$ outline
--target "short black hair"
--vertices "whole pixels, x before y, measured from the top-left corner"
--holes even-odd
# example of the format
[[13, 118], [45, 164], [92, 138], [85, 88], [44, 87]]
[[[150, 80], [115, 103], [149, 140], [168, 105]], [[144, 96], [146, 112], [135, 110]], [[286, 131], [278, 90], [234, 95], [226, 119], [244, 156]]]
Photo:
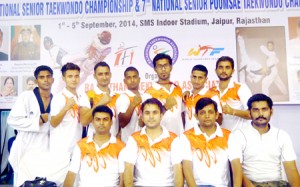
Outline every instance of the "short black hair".
[[159, 107], [160, 111], [160, 113], [163, 113], [164, 109], [163, 111], [163, 107], [162, 103], [157, 99], [155, 98], [152, 98], [148, 99], [142, 103], [141, 108], [142, 113], [144, 110], [145, 105], [150, 104], [157, 105]]
[[207, 77], [208, 73], [208, 71], [206, 67], [203, 65], [199, 64], [197, 65], [196, 65], [193, 67], [191, 72], [195, 71], [199, 71], [204, 72], [206, 77]]
[[110, 67], [106, 62], [102, 61], [100, 62], [98, 62], [94, 67], [94, 72], [96, 72], [96, 69], [99, 67], [107, 67], [109, 70], [110, 72]]
[[69, 63], [64, 64], [61, 69], [62, 75], [64, 76], [67, 70], [78, 70], [80, 73], [80, 67], [77, 65], [71, 62], [67, 62]]
[[39, 66], [35, 69], [34, 74], [35, 78], [37, 79], [40, 72], [43, 71], [48, 71], [53, 77], [53, 71], [50, 67], [45, 65], [40, 65], [42, 66]]
[[201, 110], [205, 107], [211, 104], [213, 104], [215, 112], [219, 112], [218, 111], [217, 103], [213, 100], [212, 99], [207, 97], [202, 97], [204, 98], [199, 99], [196, 104], [195, 109], [195, 113], [198, 114], [198, 111]]
[[270, 109], [272, 109], [273, 103], [272, 99], [266, 95], [261, 93], [257, 93], [259, 94], [255, 94], [249, 98], [247, 103], [248, 109], [249, 110], [253, 109], [252, 108], [252, 106], [253, 102], [266, 101]]
[[155, 69], [157, 61], [163, 59], [167, 59], [171, 67], [172, 65], [172, 59], [168, 54], [160, 53], [156, 55], [153, 59], [153, 65]]
[[110, 115], [110, 119], [112, 120], [113, 114], [112, 110], [107, 106], [105, 105], [100, 105], [96, 107], [95, 107], [92, 112], [92, 116], [94, 119], [95, 114], [98, 113], [102, 112], [104, 113], [108, 113]]
[[223, 56], [219, 58], [216, 63], [216, 69], [217, 69], [220, 62], [225, 61], [229, 61], [232, 67], [233, 70], [234, 68], [234, 61], [231, 57], [227, 56]]
[[131, 66], [127, 68], [126, 69], [124, 72], [124, 77], [125, 77], [127, 72], [132, 71], [138, 72], [137, 73], [139, 76], [139, 73], [137, 69], [135, 67]]

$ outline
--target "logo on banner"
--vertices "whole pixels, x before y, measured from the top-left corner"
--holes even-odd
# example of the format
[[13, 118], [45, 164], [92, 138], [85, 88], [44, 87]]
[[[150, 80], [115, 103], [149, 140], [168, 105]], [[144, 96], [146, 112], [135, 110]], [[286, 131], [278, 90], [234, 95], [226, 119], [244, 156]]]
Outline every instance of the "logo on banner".
[[171, 39], [167, 37], [163, 36], [159, 36], [152, 39], [147, 43], [145, 48], [144, 51], [145, 61], [146, 59], [147, 64], [153, 68], [153, 65], [152, 60], [157, 54], [162, 53], [170, 55], [172, 59], [173, 63], [173, 65], [175, 64], [178, 58], [178, 54], [179, 54], [178, 48], [175, 42]]
[[136, 46], [125, 47], [125, 44], [122, 42], [119, 47], [117, 52], [115, 52], [116, 57], [115, 59], [114, 66], [131, 65], [132, 65], [133, 61], [134, 53], [135, 53], [134, 48], [138, 47]]
[[214, 47], [210, 45], [198, 45], [198, 48], [191, 48], [188, 53], [187, 56], [203, 56], [201, 57], [207, 56], [211, 57], [216, 55], [219, 54], [220, 54], [220, 52], [224, 50], [224, 48], [218, 47]]

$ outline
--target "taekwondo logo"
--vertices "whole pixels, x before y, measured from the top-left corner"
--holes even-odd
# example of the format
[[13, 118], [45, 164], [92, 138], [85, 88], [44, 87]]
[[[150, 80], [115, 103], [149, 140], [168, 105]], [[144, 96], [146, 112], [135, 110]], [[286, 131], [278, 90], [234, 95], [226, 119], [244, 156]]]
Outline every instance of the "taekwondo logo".
[[207, 55], [210, 57], [211, 57], [217, 54], [221, 54], [219, 53], [224, 50], [224, 48], [216, 47], [218, 48], [214, 47], [213, 47], [210, 45], [198, 45], [198, 48], [191, 48], [188, 53], [187, 56], [201, 56], [203, 57]]
[[125, 46], [124, 42], [122, 42], [119, 47], [117, 52], [115, 52], [115, 56], [116, 56], [114, 64], [114, 66], [126, 65], [132, 65], [133, 61], [134, 53], [134, 48], [138, 47], [137, 46], [133, 46], [127, 47]]
[[145, 48], [144, 51], [145, 61], [146, 59], [147, 64], [153, 68], [153, 65], [152, 60], [156, 54], [161, 53], [167, 54], [171, 56], [173, 62], [173, 66], [175, 64], [178, 58], [178, 52], [179, 54], [178, 48], [175, 42], [171, 39], [167, 37], [163, 36], [160, 36], [153, 38], [147, 43]]

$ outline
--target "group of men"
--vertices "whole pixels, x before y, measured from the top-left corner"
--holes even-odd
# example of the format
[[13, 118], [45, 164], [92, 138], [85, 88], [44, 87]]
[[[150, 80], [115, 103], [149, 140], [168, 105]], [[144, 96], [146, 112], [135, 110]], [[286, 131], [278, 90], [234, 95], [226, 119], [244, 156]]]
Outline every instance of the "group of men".
[[[61, 92], [54, 95], [52, 100], [51, 87], [54, 80], [51, 68], [44, 66], [39, 66], [35, 71], [36, 82], [38, 86], [32, 91], [26, 91], [19, 96], [8, 118], [8, 123], [15, 129], [19, 131], [11, 150], [9, 160], [15, 172], [15, 186], [21, 185], [23, 181], [18, 180], [19, 166], [22, 162], [22, 157], [31, 151], [46, 151], [58, 153], [69, 153], [71, 160], [64, 182], [64, 186], [183, 186], [185, 182], [189, 186], [272, 186], [300, 186], [299, 174], [295, 163], [296, 157], [291, 140], [287, 133], [269, 125], [273, 104], [271, 99], [263, 94], [252, 95], [248, 87], [231, 79], [234, 69], [234, 62], [232, 58], [225, 56], [217, 59], [215, 71], [220, 81], [217, 86], [210, 89], [205, 88], [208, 72], [205, 66], [201, 65], [194, 66], [191, 72], [191, 82], [194, 88], [190, 91], [182, 92], [181, 88], [170, 80], [173, 65], [171, 57], [166, 54], [157, 54], [153, 60], [154, 70], [157, 74], [158, 80], [142, 94], [139, 90], [140, 79], [138, 69], [129, 66], [124, 73], [124, 82], [128, 89], [123, 94], [113, 93], [109, 88], [111, 74], [109, 65], [104, 62], [100, 62], [95, 65], [93, 75], [97, 82], [97, 87], [85, 93], [77, 93], [76, 89], [80, 80], [80, 68], [76, 64], [68, 63], [61, 67], [63, 80], [66, 86]], [[282, 164], [287, 177], [285, 182], [282, 172]]]

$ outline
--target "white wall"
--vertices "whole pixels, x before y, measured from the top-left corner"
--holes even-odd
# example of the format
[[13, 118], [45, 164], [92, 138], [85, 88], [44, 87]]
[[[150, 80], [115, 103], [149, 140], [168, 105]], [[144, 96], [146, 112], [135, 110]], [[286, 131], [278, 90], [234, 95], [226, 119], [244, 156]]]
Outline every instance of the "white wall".
[[294, 148], [297, 155], [297, 161], [298, 171], [300, 171], [300, 134], [299, 136], [300, 128], [300, 105], [274, 105], [273, 110], [273, 115], [270, 124], [284, 130], [290, 135], [293, 142]]

